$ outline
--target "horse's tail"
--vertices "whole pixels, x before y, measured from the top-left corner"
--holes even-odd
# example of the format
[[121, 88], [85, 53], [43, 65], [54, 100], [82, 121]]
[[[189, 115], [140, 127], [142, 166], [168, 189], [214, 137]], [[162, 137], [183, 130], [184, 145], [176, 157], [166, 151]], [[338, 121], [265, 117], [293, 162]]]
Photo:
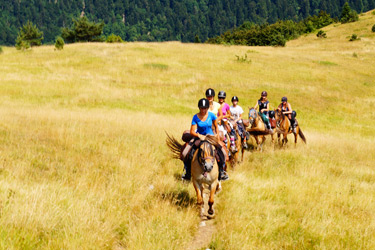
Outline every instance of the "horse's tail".
[[176, 140], [173, 136], [171, 136], [166, 132], [167, 137], [166, 142], [166, 143], [168, 147], [172, 152], [172, 157], [176, 159], [180, 159], [180, 156], [182, 152], [183, 146], [183, 144], [182, 144]]
[[298, 133], [301, 138], [306, 145], [306, 139], [301, 129], [299, 127], [299, 132]]

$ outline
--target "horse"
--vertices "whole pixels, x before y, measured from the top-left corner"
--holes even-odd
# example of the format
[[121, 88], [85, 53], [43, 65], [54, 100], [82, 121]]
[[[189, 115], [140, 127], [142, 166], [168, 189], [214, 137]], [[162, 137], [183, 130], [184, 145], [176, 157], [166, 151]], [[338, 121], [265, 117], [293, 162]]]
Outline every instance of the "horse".
[[[275, 109], [275, 116], [277, 125], [276, 129], [278, 138], [278, 141], [279, 145], [284, 146], [288, 142], [287, 135], [291, 133], [293, 133], [295, 137], [295, 147], [296, 145], [298, 136], [298, 134], [306, 145], [306, 139], [299, 125], [297, 124], [296, 128], [296, 132], [294, 132], [291, 128], [291, 123], [287, 116], [288, 115], [283, 114], [280, 109]], [[283, 138], [280, 145], [280, 137], [282, 133], [283, 137]]]
[[[196, 192], [197, 198], [197, 204], [200, 209], [200, 216], [203, 217], [204, 215], [204, 203], [203, 198], [204, 184], [208, 185], [209, 193], [210, 193], [208, 203], [209, 208], [207, 212], [210, 216], [214, 214], [213, 203], [214, 205], [214, 197], [215, 193], [221, 189], [220, 181], [218, 179], [219, 174], [219, 170], [215, 155], [216, 147], [220, 147], [217, 137], [209, 135], [206, 135], [204, 139], [200, 141], [199, 146], [194, 153], [191, 164], [192, 183]], [[167, 134], [167, 138], [166, 143], [172, 152], [174, 158], [180, 158], [184, 145], [180, 143], [174, 138]]]
[[[255, 138], [257, 145], [257, 150], [263, 151], [263, 145], [266, 140], [266, 135], [270, 135], [271, 136], [272, 144], [274, 144], [274, 138], [273, 136], [275, 132], [271, 133], [266, 127], [262, 119], [257, 113], [257, 111], [253, 108], [249, 108], [249, 116], [248, 114], [249, 122], [249, 126], [246, 130]], [[261, 137], [261, 142], [260, 140]]]

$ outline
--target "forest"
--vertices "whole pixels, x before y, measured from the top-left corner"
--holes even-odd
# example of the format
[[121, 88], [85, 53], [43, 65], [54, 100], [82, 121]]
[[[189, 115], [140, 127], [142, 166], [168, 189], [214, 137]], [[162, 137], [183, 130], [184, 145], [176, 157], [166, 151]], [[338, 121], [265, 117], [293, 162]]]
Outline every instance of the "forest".
[[[197, 35], [203, 41], [222, 34], [228, 30], [240, 27], [245, 21], [261, 25], [275, 23], [281, 20], [292, 20], [296, 22], [303, 20], [312, 15], [318, 15], [322, 10], [328, 13], [333, 17], [338, 17], [346, 0], [331, 1], [327, 0], [151, 0], [42, 0], [16, 1], [0, 0], [0, 45], [14, 45], [20, 27], [25, 24], [28, 20], [34, 23], [44, 34], [43, 44], [50, 44], [54, 42], [57, 36], [61, 35], [62, 28], [71, 26], [73, 18], [77, 18], [84, 15], [90, 20], [104, 23], [103, 33], [107, 36], [113, 33], [120, 36], [124, 41], [165, 41], [176, 40], [184, 42], [193, 42]], [[375, 0], [349, 0], [350, 7], [360, 13], [375, 8]]]

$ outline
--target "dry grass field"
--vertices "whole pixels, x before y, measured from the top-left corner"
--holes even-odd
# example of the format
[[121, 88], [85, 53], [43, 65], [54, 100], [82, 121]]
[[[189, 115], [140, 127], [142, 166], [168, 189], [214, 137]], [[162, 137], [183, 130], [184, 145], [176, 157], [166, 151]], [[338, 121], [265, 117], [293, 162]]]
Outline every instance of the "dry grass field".
[[[230, 171], [230, 180], [223, 184], [223, 191], [217, 196], [215, 229], [209, 249], [375, 249], [375, 129], [375, 34], [370, 31], [375, 22], [375, 16], [370, 12], [360, 16], [360, 21], [346, 25], [336, 24], [323, 28], [328, 38], [322, 40], [311, 34], [289, 42], [285, 48], [182, 44], [177, 42], [109, 44], [99, 43], [66, 45], [63, 51], [54, 51], [53, 46], [44, 46], [23, 52], [4, 46], [0, 62], [0, 249], [186, 249], [197, 231], [200, 220], [195, 205], [196, 199], [192, 185], [183, 184], [179, 179], [183, 167], [180, 161], [172, 160], [165, 144], [165, 131], [177, 137], [189, 126], [192, 117], [197, 111], [196, 104], [208, 87], [226, 91], [228, 96], [237, 95], [243, 108], [253, 106], [262, 91], [267, 89], [273, 109], [285, 94], [298, 114], [297, 118], [307, 138], [307, 146], [300, 143], [295, 148], [290, 135], [288, 147], [274, 150], [268, 139], [263, 153], [247, 151], [243, 163], [234, 171]], [[349, 38], [355, 32], [362, 40], [349, 43]], [[238, 61], [236, 56], [243, 57], [246, 53], [249, 60], [245, 62]]]

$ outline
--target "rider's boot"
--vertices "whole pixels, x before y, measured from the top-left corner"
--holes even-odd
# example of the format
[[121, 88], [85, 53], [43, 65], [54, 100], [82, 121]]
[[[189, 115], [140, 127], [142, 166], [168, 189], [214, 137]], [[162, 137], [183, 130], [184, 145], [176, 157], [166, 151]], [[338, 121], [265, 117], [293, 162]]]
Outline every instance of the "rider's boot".
[[220, 163], [218, 164], [219, 166], [219, 180], [224, 181], [229, 179], [229, 177], [224, 169], [224, 167], [225, 163]]
[[296, 133], [296, 128], [298, 124], [296, 119], [295, 121], [294, 119], [294, 123], [292, 124], [293, 132], [294, 133]]
[[191, 177], [191, 162], [192, 161], [188, 160], [184, 162], [185, 173], [182, 176], [182, 180], [190, 181]]
[[269, 121], [268, 120], [267, 127], [269, 129], [270, 133], [273, 133], [273, 130]]

